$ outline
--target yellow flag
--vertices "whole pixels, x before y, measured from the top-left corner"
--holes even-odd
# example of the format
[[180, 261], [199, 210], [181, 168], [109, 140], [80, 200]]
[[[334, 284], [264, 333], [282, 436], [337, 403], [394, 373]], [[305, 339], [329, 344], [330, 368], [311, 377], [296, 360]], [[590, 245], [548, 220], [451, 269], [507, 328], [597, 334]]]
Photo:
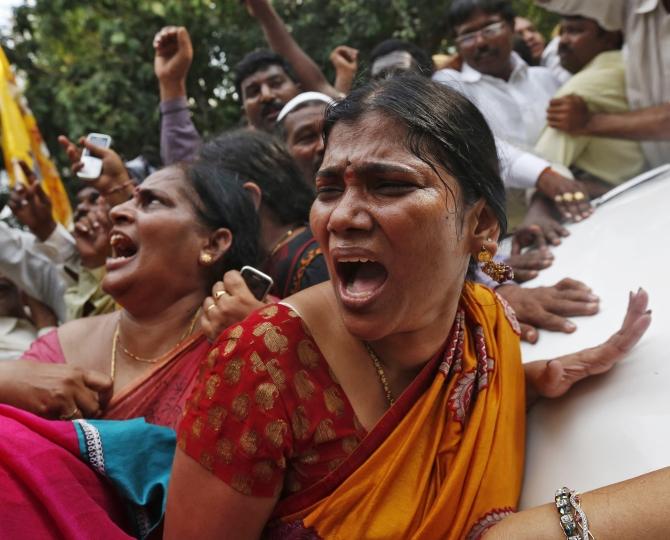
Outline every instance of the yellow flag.
[[17, 181], [25, 183], [26, 179], [19, 165], [20, 160], [25, 161], [34, 171], [44, 191], [51, 200], [54, 219], [66, 226], [70, 224], [72, 217], [72, 211], [68, 197], [56, 168], [52, 162], [47, 148], [41, 136], [35, 119], [18, 87], [12, 70], [3, 49], [0, 46], [0, 113], [2, 150], [5, 164], [12, 187]]

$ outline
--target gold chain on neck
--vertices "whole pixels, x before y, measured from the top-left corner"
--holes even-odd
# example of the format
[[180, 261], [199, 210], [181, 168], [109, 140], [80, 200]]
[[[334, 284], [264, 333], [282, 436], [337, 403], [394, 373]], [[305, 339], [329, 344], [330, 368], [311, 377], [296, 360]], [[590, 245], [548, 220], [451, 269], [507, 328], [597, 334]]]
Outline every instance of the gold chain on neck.
[[180, 347], [183, 341], [192, 334], [196, 324], [198, 316], [201, 308], [197, 308], [187, 327], [180, 337], [178, 342], [166, 352], [154, 358], [144, 358], [134, 354], [130, 351], [121, 343], [120, 330], [120, 316], [117, 322], [113, 338], [111, 361], [111, 376], [114, 380], [117, 354], [117, 345], [121, 347], [122, 351], [130, 358], [141, 363], [154, 364], [158, 363], [171, 355], [176, 349]]
[[390, 389], [383, 367], [379, 358], [377, 355], [368, 343], [363, 342], [376, 370], [385, 394], [389, 406], [392, 406], [395, 402], [395, 400]]

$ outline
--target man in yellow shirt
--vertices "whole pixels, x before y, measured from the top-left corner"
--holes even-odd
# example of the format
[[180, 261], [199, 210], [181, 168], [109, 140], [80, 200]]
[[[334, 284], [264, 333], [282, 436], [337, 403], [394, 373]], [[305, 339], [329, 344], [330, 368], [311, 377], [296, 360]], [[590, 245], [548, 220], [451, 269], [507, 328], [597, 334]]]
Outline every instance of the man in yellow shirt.
[[[621, 51], [622, 37], [620, 32], [610, 32], [603, 29], [592, 19], [571, 16], [562, 18], [559, 51], [562, 66], [575, 75], [558, 90], [555, 98], [576, 94], [584, 99], [592, 113], [614, 113], [627, 112], [629, 108], [626, 92], [625, 70]], [[598, 196], [614, 186], [636, 175], [644, 169], [645, 163], [641, 147], [637, 141], [582, 135], [572, 135], [547, 126], [542, 133], [535, 147], [536, 152], [548, 160], [570, 167], [578, 179], [586, 181], [592, 196]]]

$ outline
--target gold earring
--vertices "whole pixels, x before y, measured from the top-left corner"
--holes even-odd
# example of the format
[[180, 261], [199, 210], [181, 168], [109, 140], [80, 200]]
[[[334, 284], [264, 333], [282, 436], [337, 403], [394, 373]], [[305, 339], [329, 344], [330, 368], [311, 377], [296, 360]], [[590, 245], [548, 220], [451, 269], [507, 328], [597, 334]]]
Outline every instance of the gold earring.
[[514, 275], [513, 269], [508, 265], [504, 263], [494, 261], [491, 253], [483, 244], [477, 257], [478, 262], [481, 264], [481, 270], [492, 279], [500, 283], [513, 279]]
[[211, 254], [207, 253], [202, 253], [199, 258], [200, 263], [204, 265], [211, 265], [213, 261], [213, 257]]

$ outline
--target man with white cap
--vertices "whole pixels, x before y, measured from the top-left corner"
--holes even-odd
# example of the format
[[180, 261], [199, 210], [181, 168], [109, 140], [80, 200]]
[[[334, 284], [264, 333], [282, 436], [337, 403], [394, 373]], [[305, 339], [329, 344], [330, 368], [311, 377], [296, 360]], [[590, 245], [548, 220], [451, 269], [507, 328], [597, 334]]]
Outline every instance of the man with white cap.
[[311, 186], [313, 185], [314, 177], [323, 160], [324, 144], [322, 133], [323, 118], [326, 107], [335, 101], [327, 95], [319, 92], [302, 92], [289, 101], [280, 112], [277, 118], [277, 134], [284, 140], [290, 153], [298, 165], [305, 181]]
[[567, 96], [551, 101], [547, 118], [549, 126], [575, 134], [603, 136], [643, 141], [642, 147], [649, 166], [658, 166], [670, 161], [670, 51], [670, 0], [592, 0], [585, 2], [578, 0], [536, 0], [537, 4], [549, 10], [565, 15], [577, 15], [594, 19], [606, 30], [623, 30], [626, 46], [625, 50], [626, 82], [631, 111], [626, 113], [610, 114], [592, 114], [582, 99], [576, 96]]

